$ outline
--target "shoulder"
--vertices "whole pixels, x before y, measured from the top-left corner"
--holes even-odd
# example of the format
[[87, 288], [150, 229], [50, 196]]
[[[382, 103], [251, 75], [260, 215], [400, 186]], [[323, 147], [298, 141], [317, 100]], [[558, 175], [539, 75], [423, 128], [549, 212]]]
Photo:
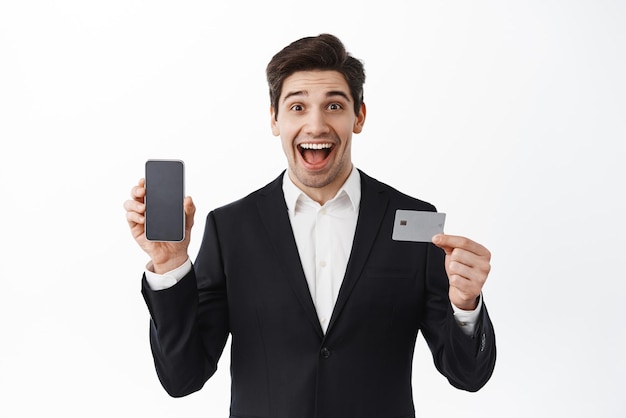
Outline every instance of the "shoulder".
[[269, 200], [273, 201], [277, 204], [284, 203], [284, 199], [282, 189], [282, 180], [284, 172], [281, 173], [281, 174], [269, 183], [262, 187], [237, 200], [214, 209], [211, 213], [218, 215], [228, 215], [240, 213], [249, 213], [251, 209], [256, 208], [260, 201]]
[[395, 188], [368, 175], [359, 169], [359, 172], [361, 176], [361, 187], [363, 195], [374, 194], [382, 195], [389, 199], [390, 203], [394, 206], [404, 209], [426, 211], [436, 211], [436, 207], [431, 203], [409, 195], [400, 191]]

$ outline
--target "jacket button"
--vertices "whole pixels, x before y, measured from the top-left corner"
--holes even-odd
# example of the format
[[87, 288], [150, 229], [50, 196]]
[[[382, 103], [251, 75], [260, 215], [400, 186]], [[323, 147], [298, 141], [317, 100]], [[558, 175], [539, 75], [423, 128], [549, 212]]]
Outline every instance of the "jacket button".
[[322, 358], [327, 359], [331, 356], [331, 352], [328, 348], [324, 347], [325, 348], [322, 348], [320, 353]]

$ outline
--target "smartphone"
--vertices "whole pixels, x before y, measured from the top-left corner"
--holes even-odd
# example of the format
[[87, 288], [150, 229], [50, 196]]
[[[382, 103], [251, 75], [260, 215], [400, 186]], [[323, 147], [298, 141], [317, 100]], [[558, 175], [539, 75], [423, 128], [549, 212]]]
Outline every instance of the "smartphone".
[[180, 160], [170, 160], [148, 159], [145, 164], [145, 185], [146, 189], [145, 202], [146, 207], [145, 214], [145, 234], [147, 239], [153, 241], [182, 241], [185, 236], [184, 189], [184, 163]]

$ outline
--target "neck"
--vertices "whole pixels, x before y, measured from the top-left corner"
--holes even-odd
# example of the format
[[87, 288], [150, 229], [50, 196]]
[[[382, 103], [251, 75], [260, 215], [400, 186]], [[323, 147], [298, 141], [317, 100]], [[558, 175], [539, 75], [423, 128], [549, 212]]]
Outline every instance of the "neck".
[[336, 176], [332, 182], [326, 185], [319, 187], [308, 186], [300, 182], [294, 177], [290, 171], [288, 173], [291, 180], [296, 186], [310, 198], [323, 206], [327, 202], [335, 197], [350, 175], [352, 171], [352, 165], [350, 165], [350, 170], [349, 170], [341, 175]]

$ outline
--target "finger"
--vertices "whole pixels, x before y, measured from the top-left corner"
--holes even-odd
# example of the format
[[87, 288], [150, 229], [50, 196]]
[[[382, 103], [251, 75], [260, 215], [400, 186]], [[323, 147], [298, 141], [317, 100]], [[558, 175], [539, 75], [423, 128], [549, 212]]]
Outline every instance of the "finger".
[[456, 262], [461, 263], [467, 266], [481, 270], [488, 270], [490, 265], [490, 261], [489, 257], [485, 256], [478, 255], [470, 251], [459, 248], [454, 248], [447, 256], [448, 262]]
[[139, 214], [143, 216], [145, 213], [145, 204], [136, 200], [126, 200], [123, 206], [127, 213], [128, 212], [134, 212]]
[[479, 256], [466, 250], [455, 248], [450, 254], [446, 256], [446, 270], [449, 275], [453, 274], [457, 274], [472, 280], [477, 280], [484, 283], [491, 269], [490, 261], [488, 257], [484, 256]]
[[450, 286], [457, 289], [463, 293], [475, 296], [479, 294], [487, 279], [487, 275], [482, 272], [459, 263], [452, 262], [447, 272]]
[[136, 200], [139, 201], [143, 202], [146, 193], [145, 186], [145, 179], [141, 178], [136, 186], [134, 186], [131, 190], [131, 197]]
[[486, 280], [488, 272], [481, 268], [477, 268], [466, 265], [455, 261], [449, 263], [447, 270], [447, 273], [450, 279], [454, 276], [456, 279], [473, 282], [482, 285]]
[[475, 283], [471, 281], [464, 277], [457, 275], [449, 276], [449, 281], [450, 287], [456, 289], [460, 292], [467, 295], [477, 295], [480, 291], [480, 287]]
[[184, 199], [184, 205], [185, 213], [190, 215], [192, 216], [195, 214], [196, 208], [191, 196], [186, 196]]
[[194, 204], [192, 199], [190, 196], [186, 196], [184, 200], [184, 210], [185, 212], [187, 229], [191, 229], [193, 225], [194, 221], [194, 217], [196, 210], [195, 204]]
[[[127, 211], [126, 214], [126, 218], [131, 227], [135, 225], [136, 224], [144, 224], [145, 222], [145, 216], [142, 214], [138, 212], [134, 211]], [[134, 201], [129, 201], [132, 202]]]
[[454, 249], [458, 248], [466, 250], [477, 255], [489, 257], [491, 256], [489, 250], [482, 245], [466, 237], [443, 234], [434, 235], [432, 242], [436, 245], [444, 250], [447, 254], [451, 254]]
[[134, 186], [131, 190], [131, 196], [134, 200], [138, 201], [143, 202], [145, 197], [146, 191], [144, 187], [140, 186]]
[[452, 277], [450, 280], [450, 296], [452, 296], [452, 292], [455, 292], [462, 300], [457, 300], [452, 302], [459, 307], [466, 302], [473, 301], [480, 295], [482, 288], [480, 284], [466, 280], [462, 278], [456, 277]]

